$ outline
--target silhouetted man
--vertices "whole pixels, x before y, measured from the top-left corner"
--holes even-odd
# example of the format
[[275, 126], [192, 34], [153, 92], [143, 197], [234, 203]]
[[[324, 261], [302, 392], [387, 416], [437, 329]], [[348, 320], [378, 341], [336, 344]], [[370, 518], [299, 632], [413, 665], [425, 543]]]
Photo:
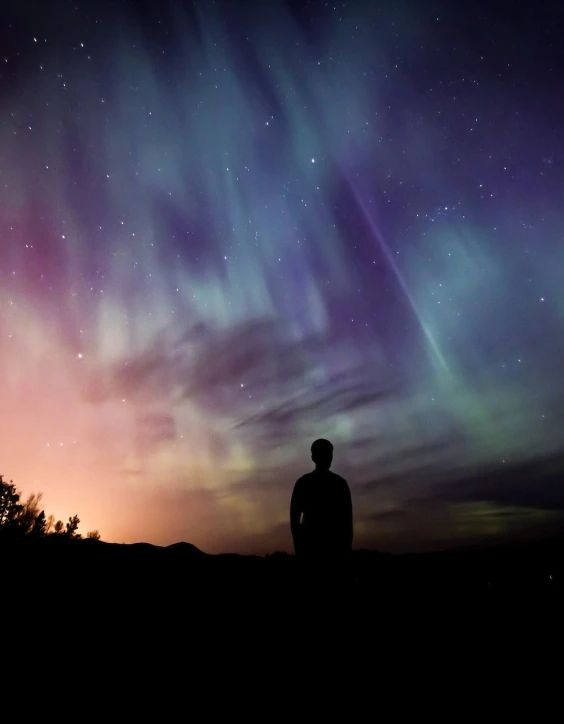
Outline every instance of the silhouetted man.
[[318, 439], [311, 446], [312, 459], [315, 464], [315, 470], [299, 478], [295, 484], [291, 500], [290, 511], [291, 528], [296, 556], [303, 561], [323, 563], [328, 563], [346, 558], [352, 547], [353, 531], [352, 501], [349, 487], [345, 479], [329, 470], [333, 456], [333, 446], [328, 440]]

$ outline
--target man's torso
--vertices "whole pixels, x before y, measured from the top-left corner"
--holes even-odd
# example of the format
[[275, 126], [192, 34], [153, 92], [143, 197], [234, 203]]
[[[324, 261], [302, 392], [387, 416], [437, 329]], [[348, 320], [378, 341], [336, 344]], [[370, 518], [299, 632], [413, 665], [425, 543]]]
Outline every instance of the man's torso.
[[347, 514], [347, 504], [348, 486], [346, 480], [331, 471], [314, 471], [301, 477], [296, 483], [299, 487], [299, 492], [302, 514], [300, 530], [302, 549], [309, 552], [329, 552], [335, 549], [340, 549], [346, 546], [347, 529], [348, 525]]

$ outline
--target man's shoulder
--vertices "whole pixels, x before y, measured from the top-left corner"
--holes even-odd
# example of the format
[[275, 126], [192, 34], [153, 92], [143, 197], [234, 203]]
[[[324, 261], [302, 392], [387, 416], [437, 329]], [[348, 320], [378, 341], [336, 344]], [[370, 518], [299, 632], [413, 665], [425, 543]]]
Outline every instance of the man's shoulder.
[[348, 484], [345, 478], [337, 474], [332, 471], [328, 471], [334, 481], [338, 483], [347, 485]]
[[[334, 482], [339, 484], [343, 484], [347, 485], [346, 479], [330, 470], [328, 470], [323, 472], [323, 477], [327, 479], [328, 478]], [[316, 471], [312, 471], [303, 475], [296, 481], [296, 485], [300, 484], [301, 485], [306, 484], [309, 480], [313, 481], [319, 479], [319, 475]]]

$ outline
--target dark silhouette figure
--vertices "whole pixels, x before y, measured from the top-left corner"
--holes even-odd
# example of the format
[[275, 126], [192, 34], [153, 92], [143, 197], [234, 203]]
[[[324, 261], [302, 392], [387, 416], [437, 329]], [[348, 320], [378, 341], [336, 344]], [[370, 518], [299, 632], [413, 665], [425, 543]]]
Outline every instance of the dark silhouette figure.
[[300, 477], [295, 484], [291, 500], [290, 511], [291, 528], [296, 556], [300, 561], [313, 564], [315, 568], [338, 567], [348, 556], [351, 550], [353, 537], [353, 520], [351, 495], [347, 480], [330, 471], [333, 455], [333, 446], [328, 440], [318, 439], [311, 446], [312, 459], [315, 464], [315, 470]]

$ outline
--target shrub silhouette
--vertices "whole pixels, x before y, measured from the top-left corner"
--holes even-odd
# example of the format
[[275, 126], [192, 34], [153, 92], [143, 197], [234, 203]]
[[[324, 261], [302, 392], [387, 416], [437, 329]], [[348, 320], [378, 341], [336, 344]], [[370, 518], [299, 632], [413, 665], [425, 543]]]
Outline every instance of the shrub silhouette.
[[70, 517], [66, 525], [65, 535], [70, 538], [81, 538], [81, 535], [76, 532], [78, 528], [80, 521], [76, 513], [74, 516]]

